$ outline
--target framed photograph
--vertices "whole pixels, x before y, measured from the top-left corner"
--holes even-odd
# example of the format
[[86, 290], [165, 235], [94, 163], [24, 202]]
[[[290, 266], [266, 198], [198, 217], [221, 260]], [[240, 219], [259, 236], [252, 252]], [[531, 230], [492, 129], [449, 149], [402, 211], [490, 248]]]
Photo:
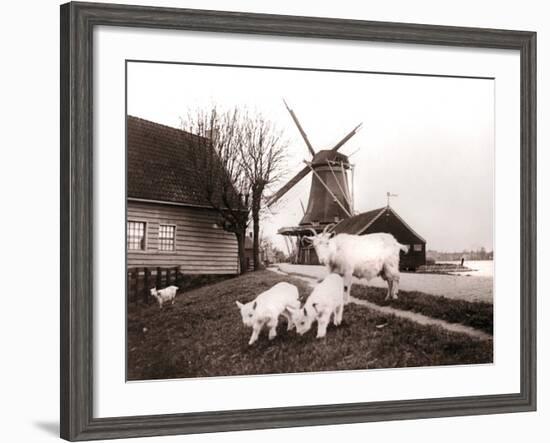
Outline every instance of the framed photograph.
[[536, 410], [536, 36], [533, 32], [104, 4], [70, 3], [61, 6], [61, 437], [70, 441], [530, 411]]

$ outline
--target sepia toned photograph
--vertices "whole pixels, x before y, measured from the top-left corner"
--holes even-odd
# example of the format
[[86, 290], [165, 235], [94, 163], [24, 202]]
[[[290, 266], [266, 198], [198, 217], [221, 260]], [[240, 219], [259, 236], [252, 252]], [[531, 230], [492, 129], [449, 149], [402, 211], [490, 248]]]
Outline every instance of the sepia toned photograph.
[[126, 61], [126, 274], [127, 376], [128, 381], [401, 368], [493, 364], [495, 86], [493, 78], [445, 76], [282, 67]]

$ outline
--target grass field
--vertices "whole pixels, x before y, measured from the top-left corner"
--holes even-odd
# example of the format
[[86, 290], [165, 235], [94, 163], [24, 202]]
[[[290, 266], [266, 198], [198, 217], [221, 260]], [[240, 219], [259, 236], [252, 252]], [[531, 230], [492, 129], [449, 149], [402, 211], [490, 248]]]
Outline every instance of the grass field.
[[[235, 300], [246, 302], [279, 281], [289, 281], [297, 285], [304, 298], [312, 290], [300, 280], [266, 271], [260, 271], [204, 287], [179, 296], [175, 304], [160, 310], [156, 305], [128, 307], [128, 379], [134, 380], [299, 372], [405, 367], [483, 363], [490, 363], [493, 359], [493, 340], [483, 341], [429, 326], [422, 326], [408, 320], [387, 316], [353, 304], [346, 306], [343, 323], [337, 328], [331, 325], [325, 339], [315, 339], [315, 329], [300, 337], [293, 331], [287, 333], [283, 319], [279, 325], [277, 338], [270, 342], [265, 331], [254, 346], [247, 345], [251, 330], [243, 326]], [[401, 291], [400, 296], [405, 299], [407, 293]]]
[[450, 323], [458, 323], [478, 329], [493, 335], [493, 304], [482, 302], [471, 302], [458, 299], [451, 299], [440, 296], [426, 294], [421, 292], [413, 291], [407, 292], [399, 291], [398, 300], [385, 300], [387, 290], [382, 288], [370, 287], [365, 292], [365, 288], [358, 285], [353, 285], [351, 293], [357, 298], [367, 300], [381, 306], [390, 306], [397, 309], [412, 311], [431, 317], [444, 320]]

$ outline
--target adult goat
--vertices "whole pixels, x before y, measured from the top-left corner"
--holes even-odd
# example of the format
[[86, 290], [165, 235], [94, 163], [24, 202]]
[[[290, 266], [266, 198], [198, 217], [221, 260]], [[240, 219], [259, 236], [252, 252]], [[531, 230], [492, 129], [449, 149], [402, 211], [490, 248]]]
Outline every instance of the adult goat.
[[362, 235], [352, 235], [343, 233], [334, 235], [329, 229], [334, 225], [327, 225], [322, 233], [318, 234], [312, 229], [314, 235], [310, 240], [317, 254], [320, 263], [327, 267], [327, 273], [337, 273], [343, 276], [344, 282], [344, 295], [345, 303], [349, 303], [349, 297], [351, 289], [353, 276], [366, 279], [368, 281], [378, 275], [388, 283], [388, 289], [386, 300], [390, 298], [397, 299], [398, 287], [400, 278], [399, 265], [400, 251], [408, 252], [408, 247], [399, 243], [390, 233], [377, 233]]

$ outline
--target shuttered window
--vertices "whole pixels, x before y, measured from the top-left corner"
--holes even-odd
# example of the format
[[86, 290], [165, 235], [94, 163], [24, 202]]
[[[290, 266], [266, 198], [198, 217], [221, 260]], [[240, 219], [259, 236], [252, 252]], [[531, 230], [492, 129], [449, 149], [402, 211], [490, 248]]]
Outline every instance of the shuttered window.
[[159, 225], [159, 250], [164, 251], [171, 251], [175, 250], [175, 225]]
[[414, 244], [414, 251], [417, 252], [421, 252], [422, 250], [422, 244]]
[[127, 221], [127, 250], [145, 250], [145, 222]]

